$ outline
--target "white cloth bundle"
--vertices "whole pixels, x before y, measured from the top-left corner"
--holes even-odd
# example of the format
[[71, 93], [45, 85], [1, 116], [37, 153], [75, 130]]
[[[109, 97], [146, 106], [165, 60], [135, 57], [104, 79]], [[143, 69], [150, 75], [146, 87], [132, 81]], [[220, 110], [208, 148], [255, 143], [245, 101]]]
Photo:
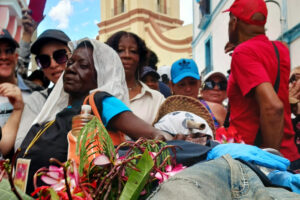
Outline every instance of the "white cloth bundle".
[[[212, 140], [213, 138], [213, 133], [207, 122], [201, 117], [198, 116], [190, 112], [182, 111], [176, 111], [167, 114], [161, 118], [158, 122], [154, 124], [154, 127], [172, 134], [178, 134], [178, 133], [187, 135], [195, 133], [202, 133], [200, 134], [211, 136]], [[198, 124], [203, 124], [206, 126], [202, 129], [198, 129], [188, 127], [187, 121], [192, 121], [197, 123]]]

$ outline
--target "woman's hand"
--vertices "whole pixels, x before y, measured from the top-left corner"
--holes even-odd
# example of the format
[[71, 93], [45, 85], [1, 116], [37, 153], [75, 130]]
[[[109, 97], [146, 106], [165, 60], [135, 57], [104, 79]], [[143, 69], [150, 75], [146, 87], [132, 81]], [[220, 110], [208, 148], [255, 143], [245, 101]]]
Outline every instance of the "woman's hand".
[[289, 98], [292, 98], [299, 101], [300, 99], [300, 79], [296, 81], [295, 81], [291, 83], [290, 82], [289, 89]]
[[14, 111], [19, 110], [23, 110], [24, 106], [24, 102], [23, 102], [21, 90], [15, 85], [10, 83], [3, 83], [1, 84], [0, 85], [0, 95], [3, 96], [7, 97], [12, 105], [13, 105], [14, 109]]
[[289, 84], [289, 101], [291, 105], [291, 110], [293, 114], [297, 115], [299, 112], [300, 114], [299, 110], [298, 105], [300, 98], [300, 79], [298, 80], [293, 82]]

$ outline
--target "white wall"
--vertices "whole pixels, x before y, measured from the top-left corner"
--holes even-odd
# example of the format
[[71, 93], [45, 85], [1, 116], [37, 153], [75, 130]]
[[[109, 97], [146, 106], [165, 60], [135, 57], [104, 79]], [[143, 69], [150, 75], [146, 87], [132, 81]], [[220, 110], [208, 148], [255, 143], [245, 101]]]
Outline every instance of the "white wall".
[[300, 0], [285, 0], [288, 2], [287, 7], [288, 10], [287, 15], [288, 27], [289, 29], [293, 27], [299, 23], [300, 21]]
[[[280, 15], [281, 11], [279, 6], [274, 3], [270, 2], [268, 4], [267, 2], [268, 13], [267, 22], [265, 26], [266, 30], [266, 34], [269, 38], [271, 40], [276, 40], [282, 33], [280, 18]], [[280, 0], [277, 2], [281, 3]]]
[[290, 50], [291, 64], [291, 68], [293, 68], [297, 66], [300, 66], [300, 38], [296, 39], [290, 46]]
[[[194, 40], [193, 57], [197, 64], [200, 72], [204, 70], [205, 66], [205, 42], [211, 35], [212, 55], [212, 64], [213, 70], [217, 70], [226, 73], [230, 67], [231, 57], [224, 53], [224, 47], [228, 40], [228, 29], [229, 14], [220, 12], [214, 19], [212, 19], [211, 23], [205, 31], [198, 40], [197, 36], [202, 30], [198, 29], [199, 20], [199, 13], [194, 13], [194, 28], [199, 30], [195, 30], [194, 33], [199, 33], [194, 36]], [[224, 4], [224, 6], [219, 10], [222, 11], [228, 8], [234, 0], [230, 0]], [[212, 0], [212, 11], [214, 10], [221, 0]], [[199, 11], [199, 6], [196, 2], [194, 6], [194, 11]]]

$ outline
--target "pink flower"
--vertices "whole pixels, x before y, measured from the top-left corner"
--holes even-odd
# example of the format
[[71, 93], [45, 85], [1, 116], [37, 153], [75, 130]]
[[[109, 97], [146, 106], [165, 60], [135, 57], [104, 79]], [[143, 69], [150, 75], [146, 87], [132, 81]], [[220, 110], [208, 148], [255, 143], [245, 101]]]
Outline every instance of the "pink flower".
[[158, 154], [155, 152], [150, 152], [149, 150], [149, 154], [153, 160], [156, 156]]
[[55, 166], [49, 166], [49, 172], [48, 172], [44, 175], [41, 176], [41, 180], [52, 187], [55, 191], [59, 191], [63, 189], [65, 186], [65, 182], [64, 178], [63, 169], [62, 167], [59, 168]]
[[[57, 168], [59, 167], [53, 166], [49, 166], [49, 168], [48, 172], [44, 175], [41, 176], [41, 180], [45, 183], [49, 185], [56, 191], [62, 191], [64, 188], [65, 190], [65, 181], [64, 176], [63, 167]], [[77, 187], [79, 186], [79, 175], [77, 171], [75, 161], [72, 166], [73, 166], [73, 169], [71, 171], [69, 167], [69, 169], [67, 172], [68, 182], [71, 192]]]
[[176, 165], [175, 166], [175, 167], [170, 166], [172, 165], [167, 165], [165, 169], [166, 171], [167, 172], [163, 172], [159, 170], [158, 171], [155, 175], [155, 177], [159, 180], [159, 184], [166, 180], [167, 179], [171, 176], [173, 176], [179, 172], [186, 168], [186, 166], [185, 168], [182, 164], [178, 164]]

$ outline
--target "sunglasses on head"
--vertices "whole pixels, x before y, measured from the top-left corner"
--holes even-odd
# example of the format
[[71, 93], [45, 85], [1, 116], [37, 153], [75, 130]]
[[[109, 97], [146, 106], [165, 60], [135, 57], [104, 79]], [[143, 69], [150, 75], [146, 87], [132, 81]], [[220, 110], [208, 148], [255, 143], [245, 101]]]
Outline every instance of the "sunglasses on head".
[[216, 82], [209, 80], [210, 81], [205, 81], [204, 84], [204, 89], [209, 90], [215, 89], [213, 88], [217, 85], [220, 90], [226, 90], [227, 88], [227, 83], [226, 81]]
[[28, 15], [32, 15], [32, 10], [28, 9], [29, 10], [22, 10], [22, 15], [24, 16]]
[[35, 58], [37, 64], [41, 69], [45, 69], [49, 67], [51, 64], [51, 58], [53, 58], [57, 64], [62, 64], [66, 63], [68, 59], [66, 50], [65, 49], [61, 49], [53, 52], [52, 56], [51, 56], [44, 54], [37, 55]]

